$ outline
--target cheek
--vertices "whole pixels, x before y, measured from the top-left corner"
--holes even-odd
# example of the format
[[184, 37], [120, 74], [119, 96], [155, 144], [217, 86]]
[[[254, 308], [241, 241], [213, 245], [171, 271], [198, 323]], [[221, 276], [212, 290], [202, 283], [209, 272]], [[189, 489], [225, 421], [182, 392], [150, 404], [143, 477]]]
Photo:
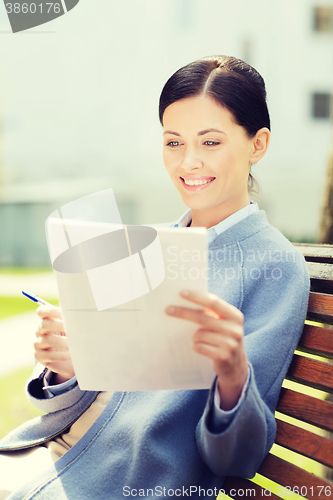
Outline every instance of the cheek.
[[246, 152], [241, 149], [227, 150], [221, 161], [222, 168], [229, 172], [237, 177], [241, 176], [243, 172], [247, 170], [248, 166], [247, 156]]
[[169, 164], [168, 160], [168, 156], [166, 152], [164, 151], [166, 150], [163, 150], [162, 159], [163, 157], [163, 162], [167, 170], [168, 168], [168, 164]]
[[163, 154], [163, 160], [165, 167], [169, 174], [170, 174], [177, 168], [176, 155], [172, 154], [168, 151], [164, 151]]
[[213, 169], [218, 173], [225, 174], [229, 172], [234, 170], [235, 166], [235, 156], [232, 151], [228, 151], [224, 150], [223, 154], [219, 153], [209, 158], [206, 163]]

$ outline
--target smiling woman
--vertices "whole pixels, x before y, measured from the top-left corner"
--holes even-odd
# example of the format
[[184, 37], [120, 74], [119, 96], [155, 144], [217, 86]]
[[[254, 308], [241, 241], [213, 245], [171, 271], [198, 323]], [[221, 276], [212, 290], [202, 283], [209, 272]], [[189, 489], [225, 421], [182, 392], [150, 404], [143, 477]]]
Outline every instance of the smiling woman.
[[[251, 165], [259, 161], [266, 153], [270, 138], [270, 119], [266, 102], [266, 93], [264, 81], [255, 69], [238, 59], [222, 56], [204, 58], [179, 69], [166, 83], [160, 96], [159, 115], [161, 123], [164, 127], [164, 163], [173, 182], [183, 198], [184, 203], [192, 208], [192, 226], [198, 225], [210, 227], [249, 204], [249, 192], [253, 184], [253, 178], [250, 172]], [[198, 197], [190, 196], [188, 192], [197, 192], [205, 189], [205, 194]]]
[[[0, 493], [13, 491], [12, 499], [34, 498], [38, 500], [84, 500], [110, 498], [117, 500], [146, 493], [157, 499], [160, 495], [198, 498], [218, 495], [226, 475], [253, 477], [273, 443], [276, 431], [274, 413], [282, 383], [302, 331], [308, 303], [309, 278], [303, 257], [283, 235], [269, 224], [264, 213], [249, 198], [250, 166], [266, 154], [270, 136], [270, 125], [264, 81], [254, 68], [235, 58], [215, 55], [189, 64], [171, 76], [161, 93], [159, 115], [163, 128], [163, 156], [166, 169], [188, 208], [173, 227], [206, 226], [209, 246], [208, 293], [180, 289], [180, 294], [192, 307], [177, 307], [171, 304], [165, 312], [176, 321], [192, 321], [198, 326], [193, 336], [193, 350], [210, 360], [216, 375], [210, 390], [117, 392], [113, 394], [82, 391], [77, 383], [66, 338], [56, 333], [65, 331], [60, 309], [42, 305], [38, 310], [41, 321], [36, 333], [35, 356], [39, 363], [28, 385], [28, 394], [33, 403], [48, 414], [36, 421], [28, 422], [0, 441], [0, 471], [5, 471], [0, 481]], [[32, 455], [40, 461], [31, 474], [31, 482], [19, 485], [19, 470], [32, 463]], [[170, 253], [171, 261], [182, 257], [187, 263], [194, 249], [185, 254]], [[13, 481], [6, 486], [5, 480], [11, 477]], [[55, 466], [47, 465], [51, 456]]]
[[201, 226], [210, 227], [215, 225], [237, 211], [249, 205], [248, 180], [252, 163], [259, 161], [264, 155], [268, 146], [270, 135], [268, 128], [263, 127], [258, 130], [254, 137], [248, 137], [246, 130], [235, 122], [232, 113], [207, 94], [202, 94], [197, 96], [185, 98], [175, 102], [167, 107], [163, 116], [163, 124], [165, 128], [163, 155], [165, 166], [175, 186], [180, 193], [185, 204], [192, 208], [192, 226]]

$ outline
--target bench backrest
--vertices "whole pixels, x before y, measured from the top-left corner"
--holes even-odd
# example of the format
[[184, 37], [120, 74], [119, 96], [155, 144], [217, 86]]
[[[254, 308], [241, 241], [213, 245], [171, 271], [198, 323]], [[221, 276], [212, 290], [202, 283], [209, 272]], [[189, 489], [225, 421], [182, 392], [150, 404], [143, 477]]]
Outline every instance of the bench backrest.
[[[251, 481], [236, 477], [228, 477], [223, 488], [230, 497], [237, 499], [251, 498], [256, 500], [268, 497], [274, 499], [282, 497], [291, 500], [296, 499], [297, 493], [310, 500], [324, 500], [333, 498], [333, 433], [333, 386], [333, 293], [333, 245], [316, 245], [296, 244], [306, 259], [311, 279], [311, 288], [307, 318], [299, 345], [295, 353], [280, 395], [276, 413], [277, 427], [276, 443], [261, 465], [255, 478]], [[313, 460], [304, 466], [304, 456]]]

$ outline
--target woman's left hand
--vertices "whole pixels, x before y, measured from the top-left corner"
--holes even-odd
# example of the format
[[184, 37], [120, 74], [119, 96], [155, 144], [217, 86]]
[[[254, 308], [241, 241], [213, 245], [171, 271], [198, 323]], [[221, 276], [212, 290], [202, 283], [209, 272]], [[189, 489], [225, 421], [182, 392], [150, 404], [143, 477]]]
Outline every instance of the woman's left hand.
[[244, 330], [243, 326], [244, 320], [243, 314], [235, 307], [211, 293], [204, 294], [188, 290], [182, 290], [180, 296], [203, 307], [197, 309], [175, 306], [170, 306], [165, 310], [168, 315], [188, 320], [200, 324], [193, 337], [193, 350], [212, 359], [214, 370], [218, 378], [218, 385], [221, 398], [221, 409], [226, 410], [232, 409], [237, 403], [248, 374], [248, 362], [244, 347]]

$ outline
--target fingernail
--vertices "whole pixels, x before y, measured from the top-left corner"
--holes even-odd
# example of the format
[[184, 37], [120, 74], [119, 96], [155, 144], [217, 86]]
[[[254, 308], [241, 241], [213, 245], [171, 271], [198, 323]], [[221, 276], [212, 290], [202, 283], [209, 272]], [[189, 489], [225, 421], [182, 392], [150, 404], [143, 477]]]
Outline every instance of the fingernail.
[[167, 313], [172, 314], [175, 312], [175, 308], [171, 306], [169, 306], [166, 310]]
[[179, 293], [183, 296], [189, 296], [190, 292], [187, 290], [183, 290]]

